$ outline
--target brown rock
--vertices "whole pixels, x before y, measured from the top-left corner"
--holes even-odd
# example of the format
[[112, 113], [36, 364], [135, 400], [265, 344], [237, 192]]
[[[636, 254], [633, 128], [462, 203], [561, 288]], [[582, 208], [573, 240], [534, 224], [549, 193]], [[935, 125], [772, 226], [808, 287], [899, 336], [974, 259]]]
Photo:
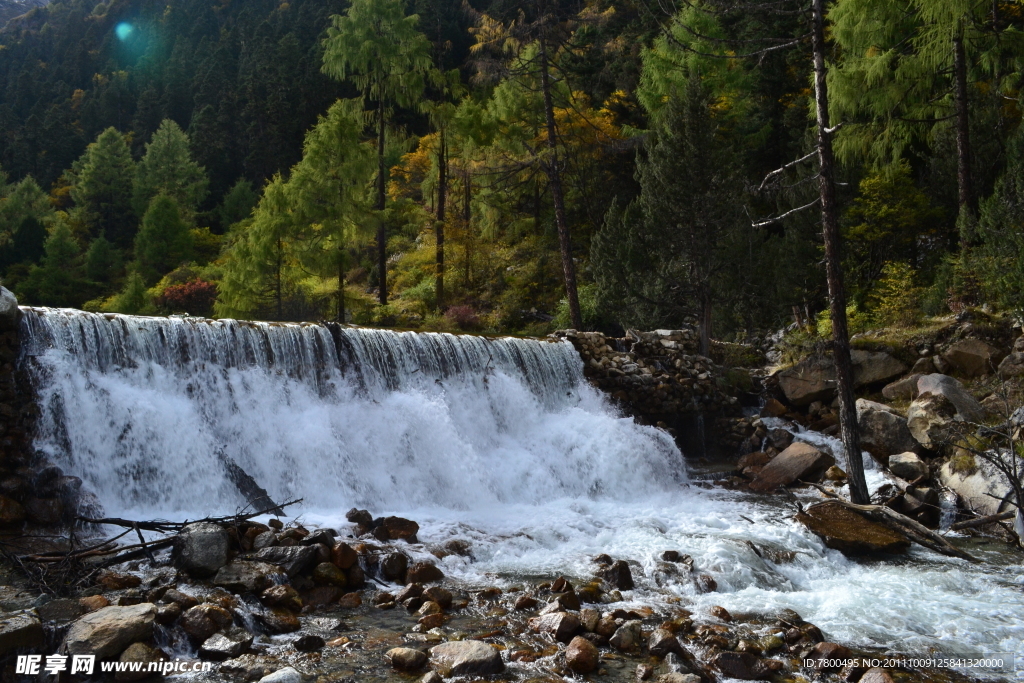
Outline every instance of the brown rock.
[[102, 586], [108, 590], [120, 590], [137, 587], [141, 585], [141, 578], [135, 575], [118, 573], [108, 570], [104, 570], [97, 575], [95, 580], [98, 585]]
[[127, 607], [110, 606], [85, 615], [73, 623], [64, 639], [62, 650], [71, 655], [82, 654], [92, 654], [101, 659], [112, 659], [117, 656], [131, 643], [148, 640], [152, 635], [156, 611], [156, 607], [151, 602]]
[[408, 557], [402, 553], [394, 552], [385, 556], [380, 563], [380, 568], [382, 576], [387, 580], [396, 583], [405, 584], [408, 565]]
[[534, 609], [539, 603], [537, 599], [528, 595], [521, 595], [516, 601], [514, 605], [514, 609], [520, 611]]
[[761, 417], [780, 417], [786, 414], [787, 410], [786, 406], [776, 399], [772, 398], [769, 398], [761, 409], [760, 414]]
[[157, 605], [157, 610], [155, 618], [156, 622], [162, 625], [169, 625], [174, 623], [181, 615], [183, 611], [180, 605], [172, 603]]
[[424, 630], [442, 627], [447, 622], [447, 617], [441, 613], [436, 613], [434, 614], [430, 614], [420, 617], [417, 621], [418, 624], [422, 626]]
[[333, 603], [339, 599], [341, 592], [339, 588], [335, 586], [319, 586], [302, 593], [302, 602], [307, 606], [314, 607], [319, 607]]
[[44, 525], [56, 525], [61, 521], [64, 511], [64, 504], [59, 498], [29, 498], [25, 504], [25, 508], [28, 518], [33, 522]]
[[975, 339], [967, 339], [952, 344], [943, 355], [946, 361], [962, 375], [966, 377], [979, 377], [991, 373], [999, 364], [1005, 355], [1001, 350], [985, 342]]
[[834, 458], [803, 442], [796, 442], [765, 465], [757, 477], [750, 485], [751, 490], [760, 491], [769, 491], [792, 483], [798, 480], [815, 480], [836, 462]]
[[330, 562], [323, 562], [316, 566], [313, 573], [313, 578], [318, 584], [325, 585], [333, 585], [343, 589], [347, 586], [347, 579], [345, 573], [334, 564]]
[[444, 579], [444, 575], [442, 571], [433, 564], [426, 562], [418, 562], [411, 565], [407, 571], [407, 581], [418, 583], [428, 583], [440, 581]]
[[859, 683], [894, 683], [894, 681], [887, 670], [882, 668], [871, 668], [860, 678]]
[[342, 596], [338, 601], [339, 608], [354, 609], [362, 605], [362, 598], [358, 592], [351, 592]]
[[476, 676], [496, 674], [504, 671], [505, 666], [498, 649], [491, 645], [478, 640], [448, 641], [430, 649], [430, 659], [436, 671], [444, 677], [465, 676]]
[[909, 547], [910, 541], [902, 535], [882, 525], [865, 518], [856, 512], [837, 503], [828, 501], [811, 506], [801, 513], [797, 514], [796, 518], [824, 541], [827, 546], [849, 554], [902, 553]]
[[597, 648], [587, 640], [578, 636], [572, 639], [565, 651], [566, 663], [569, 668], [576, 673], [585, 674], [592, 672], [598, 667], [599, 661], [599, 653]]
[[451, 607], [453, 600], [453, 596], [451, 592], [438, 586], [433, 586], [426, 589], [422, 594], [425, 598], [438, 604], [442, 609], [446, 610]]
[[289, 633], [299, 630], [301, 626], [299, 619], [295, 614], [288, 610], [281, 608], [274, 608], [257, 615], [257, 619], [263, 624], [266, 629], [272, 633], [277, 634]]
[[286, 584], [268, 587], [261, 596], [263, 603], [272, 607], [281, 607], [295, 611], [300, 611], [302, 608], [302, 601], [297, 591], [291, 586]]
[[143, 664], [140, 671], [123, 670], [116, 673], [114, 679], [117, 683], [139, 681], [150, 677], [151, 673], [147, 669], [149, 664], [163, 661], [167, 658], [162, 652], [153, 648], [142, 642], [136, 642], [129, 646], [120, 656], [119, 662], [139, 662]]
[[670, 630], [659, 628], [653, 631], [648, 639], [648, 650], [650, 654], [659, 657], [665, 657], [668, 653], [682, 654], [682, 648], [677, 638]]
[[819, 642], [811, 651], [807, 658], [813, 660], [815, 668], [821, 669], [826, 668], [841, 668], [826, 666], [826, 664], [839, 660], [852, 658], [853, 654], [850, 649], [838, 644], [829, 642]]
[[600, 571], [599, 574], [608, 584], [620, 590], [631, 590], [635, 587], [630, 568], [627, 562], [623, 560], [617, 560], [608, 567]]
[[84, 608], [90, 612], [101, 609], [110, 605], [109, 599], [101, 595], [95, 595], [93, 596], [79, 598], [79, 602]]
[[529, 619], [529, 626], [534, 632], [551, 634], [555, 639], [561, 642], [569, 642], [580, 628], [580, 621], [576, 615], [564, 612], [557, 612]]
[[[923, 373], [917, 372], [915, 367], [915, 373], [895, 381], [885, 386], [882, 390], [883, 397], [890, 400], [911, 400], [917, 396], [917, 382]], [[934, 373], [934, 370], [929, 371]]]
[[763, 676], [766, 669], [758, 657], [750, 653], [730, 652], [721, 652], [712, 659], [712, 665], [727, 676], [743, 680], [757, 680]]
[[339, 569], [346, 570], [355, 565], [358, 561], [358, 556], [354, 549], [346, 543], [336, 543], [331, 550], [331, 562], [336, 565]]
[[749, 453], [741, 457], [737, 463], [737, 469], [742, 471], [749, 467], [762, 467], [771, 461], [771, 457], [766, 453], [758, 451], [760, 452], [755, 452]]
[[1014, 352], [1005, 357], [1000, 363], [998, 367], [998, 373], [1001, 378], [1006, 379], [1024, 376], [1024, 353], [1020, 352]]
[[719, 606], [713, 606], [709, 609], [709, 613], [716, 618], [726, 622], [731, 622], [732, 618], [731, 614], [723, 607]]
[[383, 527], [387, 533], [387, 539], [394, 540], [404, 540], [410, 543], [417, 542], [416, 534], [418, 533], [419, 527], [417, 523], [411, 520], [393, 516], [384, 518], [381, 522], [380, 527]]
[[210, 604], [201, 604], [191, 608], [183, 613], [179, 623], [182, 629], [197, 643], [201, 643], [217, 632], [232, 624], [232, 616], [230, 612], [221, 607]]
[[703, 593], [713, 592], [717, 590], [717, 583], [713, 577], [705, 573], [695, 576], [695, 584], [698, 590]]
[[176, 589], [172, 588], [164, 592], [162, 599], [164, 602], [177, 603], [184, 611], [200, 603], [195, 597], [184, 593]]
[[395, 670], [410, 672], [420, 670], [427, 663], [427, 656], [424, 652], [410, 648], [399, 647], [388, 650], [385, 656]]

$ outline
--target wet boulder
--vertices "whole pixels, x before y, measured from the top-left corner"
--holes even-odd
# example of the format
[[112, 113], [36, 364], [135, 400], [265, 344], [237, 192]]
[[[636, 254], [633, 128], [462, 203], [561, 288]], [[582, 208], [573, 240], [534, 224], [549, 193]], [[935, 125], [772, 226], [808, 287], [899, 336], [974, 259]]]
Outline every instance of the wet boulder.
[[259, 679], [258, 683], [303, 683], [303, 677], [297, 670], [292, 667], [286, 667], [267, 675]]
[[252, 643], [254, 637], [248, 631], [242, 628], [234, 627], [228, 629], [222, 633], [216, 633], [205, 640], [200, 647], [200, 653], [203, 658], [218, 661], [234, 658], [239, 656], [248, 650]]
[[145, 641], [152, 637], [156, 611], [156, 606], [150, 602], [126, 607], [109, 606], [83, 616], [72, 624], [61, 646], [61, 651], [71, 655], [94, 655], [100, 659], [114, 659], [129, 645], [134, 642]]
[[785, 395], [788, 402], [797, 406], [805, 406], [820, 400], [831, 399], [835, 392], [835, 384], [834, 367], [830, 358], [820, 357], [812, 357], [803, 360], [793, 366], [782, 371], [777, 374], [779, 386]]
[[331, 562], [336, 565], [339, 569], [347, 570], [354, 566], [358, 563], [358, 555], [354, 549], [346, 543], [341, 542], [334, 545], [331, 551]]
[[316, 547], [295, 545], [288, 547], [278, 546], [262, 548], [251, 555], [254, 560], [280, 566], [289, 577], [294, 577], [312, 565], [319, 555]]
[[408, 567], [406, 580], [410, 582], [421, 583], [430, 583], [444, 580], [444, 573], [434, 564], [427, 562], [417, 562]]
[[275, 583], [275, 578], [282, 576], [282, 569], [275, 565], [263, 562], [237, 560], [219, 569], [212, 582], [215, 585], [237, 593], [259, 593]]
[[410, 543], [417, 543], [418, 524], [414, 521], [398, 517], [391, 516], [378, 520], [373, 521], [375, 525], [374, 536], [380, 540], [384, 541], [391, 540], [403, 540]]
[[386, 658], [394, 669], [407, 672], [416, 671], [420, 669], [426, 664], [428, 657], [424, 652], [412, 648], [398, 647], [387, 651], [385, 655]]
[[530, 619], [529, 624], [532, 631], [542, 634], [546, 633], [551, 635], [559, 642], [570, 642], [573, 637], [579, 630], [581, 626], [579, 619], [576, 615], [568, 612], [554, 612]]
[[179, 624], [195, 643], [203, 643], [214, 634], [226, 628], [232, 624], [232, 614], [222, 607], [208, 603], [204, 603], [191, 608], [183, 613], [180, 619]]
[[212, 576], [228, 562], [229, 538], [228, 530], [212, 522], [199, 522], [186, 525], [175, 539], [174, 563], [177, 568], [196, 578], [203, 578]]
[[794, 442], [791, 446], [778, 455], [762, 468], [750, 485], [752, 491], [770, 491], [793, 483], [799, 480], [817, 480], [830, 467], [835, 464], [835, 459], [804, 442]]
[[20, 310], [18, 307], [18, 302], [14, 294], [6, 288], [0, 286], [0, 332], [4, 332], [18, 329], [18, 323], [20, 315]]
[[678, 640], [674, 634], [666, 629], [662, 628], [658, 628], [653, 631], [648, 639], [648, 650], [650, 654], [659, 657], [664, 657], [670, 653], [682, 654], [682, 648]]
[[600, 657], [597, 647], [587, 639], [577, 636], [572, 639], [565, 651], [566, 665], [573, 671], [580, 674], [587, 674], [597, 669]]
[[632, 590], [635, 586], [629, 564], [623, 560], [617, 560], [610, 565], [599, 572], [600, 577], [611, 586], [620, 590]]
[[380, 562], [380, 571], [381, 575], [384, 579], [393, 583], [397, 583], [402, 584], [406, 583], [406, 576], [408, 568], [408, 558], [405, 554], [398, 552], [393, 552], [383, 557]]
[[769, 671], [762, 660], [753, 654], [744, 652], [721, 652], [712, 659], [712, 665], [726, 676], [742, 680], [757, 680], [763, 678]]
[[142, 664], [141, 670], [134, 671], [129, 668], [115, 673], [114, 679], [116, 683], [128, 683], [143, 680], [151, 677], [151, 673], [147, 669], [150, 664], [164, 661], [167, 657], [161, 651], [141, 642], [135, 642], [122, 652], [118, 661], [124, 663], [138, 663]]
[[641, 622], [638, 620], [629, 620], [618, 627], [609, 640], [609, 644], [616, 649], [623, 651], [633, 651], [639, 648], [641, 641], [642, 634], [641, 629]]
[[430, 660], [433, 667], [444, 678], [459, 676], [485, 676], [504, 672], [505, 666], [498, 649], [491, 645], [478, 640], [449, 641], [430, 649]]
[[797, 514], [796, 518], [812, 532], [823, 540], [826, 546], [851, 555], [859, 555], [881, 553], [904, 553], [910, 545], [910, 541], [904, 536], [882, 525], [867, 519], [856, 512], [835, 502], [828, 501], [810, 506], [803, 512]]

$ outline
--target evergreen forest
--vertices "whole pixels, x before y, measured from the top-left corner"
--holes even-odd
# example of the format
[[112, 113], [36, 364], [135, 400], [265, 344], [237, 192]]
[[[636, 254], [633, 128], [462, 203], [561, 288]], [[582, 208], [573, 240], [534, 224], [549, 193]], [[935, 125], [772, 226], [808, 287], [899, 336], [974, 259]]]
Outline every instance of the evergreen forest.
[[[1024, 130], [1021, 124], [1024, 8], [1020, 0], [465, 0], [54, 0], [48, 4], [2, 0], [0, 28], [0, 279], [25, 304], [112, 312], [273, 320], [332, 320], [415, 329], [539, 335], [565, 327], [619, 332], [697, 323], [706, 337], [743, 341], [794, 321], [826, 332], [829, 325], [816, 104], [825, 103], [836, 166], [831, 168], [851, 333], [982, 305], [1024, 313]], [[812, 5], [823, 7], [823, 41], [816, 52]], [[815, 57], [823, 57], [824, 79], [815, 84]]]

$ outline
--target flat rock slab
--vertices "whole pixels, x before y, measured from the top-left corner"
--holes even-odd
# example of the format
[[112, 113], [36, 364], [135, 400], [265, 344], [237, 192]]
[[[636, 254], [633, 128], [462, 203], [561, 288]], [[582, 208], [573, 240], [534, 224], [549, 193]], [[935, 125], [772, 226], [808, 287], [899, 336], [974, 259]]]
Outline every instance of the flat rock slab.
[[38, 648], [44, 645], [44, 632], [40, 620], [34, 615], [26, 611], [5, 614], [0, 617], [0, 655], [5, 655], [16, 650], [27, 648]]
[[756, 491], [769, 491], [789, 485], [798, 480], [812, 478], [822, 473], [835, 464], [834, 458], [803, 442], [795, 442], [764, 466], [750, 485], [750, 489]]
[[434, 669], [443, 677], [488, 675], [500, 673], [504, 670], [505, 666], [498, 649], [491, 645], [477, 640], [465, 640], [443, 643], [430, 649], [430, 660]]
[[860, 555], [880, 553], [903, 553], [909, 548], [910, 542], [906, 537], [887, 527], [865, 518], [856, 512], [835, 502], [824, 502], [812, 506], [797, 515], [797, 520], [822, 539], [828, 547], [853, 555]]

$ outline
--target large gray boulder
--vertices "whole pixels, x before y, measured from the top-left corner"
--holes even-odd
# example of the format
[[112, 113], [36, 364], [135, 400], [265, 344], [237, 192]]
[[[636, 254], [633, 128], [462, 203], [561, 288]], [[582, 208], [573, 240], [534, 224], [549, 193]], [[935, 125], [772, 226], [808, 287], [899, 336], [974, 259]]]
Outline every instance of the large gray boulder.
[[946, 462], [940, 469], [938, 477], [941, 484], [959, 495], [962, 501], [969, 507], [981, 515], [993, 515], [1011, 508], [1002, 502], [1013, 494], [1006, 479], [993, 465], [975, 457], [975, 466], [968, 471], [957, 471], [953, 461]]
[[803, 442], [795, 442], [764, 466], [750, 485], [750, 489], [756, 491], [767, 491], [786, 486], [798, 480], [816, 480], [830, 467], [835, 464], [834, 458]]
[[902, 375], [907, 371], [907, 366], [886, 352], [875, 352], [853, 349], [851, 353], [851, 362], [854, 375], [854, 383], [857, 388], [889, 381]]
[[186, 525], [175, 541], [175, 566], [197, 579], [212, 576], [228, 562], [229, 538], [228, 530], [217, 524], [209, 522], [199, 522]]
[[237, 560], [219, 569], [212, 582], [215, 585], [237, 593], [259, 593], [275, 583], [275, 578], [280, 577], [283, 571], [280, 567], [263, 562]]
[[856, 402], [857, 415], [862, 448], [868, 451], [879, 463], [887, 464], [890, 455], [910, 451], [918, 446], [907, 425], [907, 421], [889, 406], [859, 398]]
[[834, 366], [830, 357], [812, 357], [803, 360], [791, 367], [779, 372], [777, 376], [780, 387], [789, 403], [798, 406], [805, 406], [815, 401], [830, 399], [835, 393], [835, 381]]
[[147, 641], [152, 637], [154, 620], [156, 615], [156, 606], [150, 602], [129, 606], [109, 606], [83, 616], [72, 624], [63, 642], [61, 650], [71, 655], [94, 655], [100, 659], [113, 659], [119, 656], [124, 649], [134, 642]]
[[907, 416], [908, 427], [916, 440], [925, 447], [934, 449], [943, 443], [948, 437], [948, 430], [955, 418], [970, 422], [981, 422], [985, 417], [985, 409], [964, 388], [960, 382], [950, 376], [939, 374], [921, 375], [918, 381], [918, 396], [910, 405]]
[[501, 673], [506, 669], [498, 649], [491, 645], [478, 640], [448, 641], [430, 649], [430, 660], [433, 667], [440, 675], [446, 678], [457, 676], [483, 676]]
[[1005, 355], [1003, 351], [983, 341], [975, 339], [970, 339], [957, 342], [951, 345], [942, 356], [961, 375], [967, 377], [979, 377], [989, 374], [994, 371]]
[[294, 668], [289, 666], [267, 675], [259, 679], [258, 683], [302, 683], [303, 678], [299, 671]]
[[272, 546], [263, 548], [251, 554], [251, 558], [257, 561], [278, 565], [283, 568], [289, 577], [294, 577], [315, 562], [318, 556], [317, 548], [310, 546]]
[[[836, 387], [834, 365], [830, 357], [817, 356], [804, 359], [795, 365], [778, 373], [779, 385], [789, 402], [797, 406], [804, 406], [819, 400], [824, 401], [831, 400], [835, 395]], [[891, 380], [905, 373], [908, 367], [887, 353], [853, 350], [851, 354], [851, 362], [854, 375], [854, 385], [858, 388]]]
[[16, 650], [38, 648], [44, 645], [44, 631], [39, 618], [30, 611], [19, 611], [0, 615], [0, 657]]
[[920, 477], [927, 476], [929, 471], [928, 465], [916, 454], [912, 452], [906, 452], [892, 455], [888, 458], [888, 466], [893, 475], [908, 481], [913, 481]]
[[890, 400], [898, 400], [900, 399], [911, 400], [917, 396], [917, 386], [918, 380], [922, 375], [922, 373], [914, 373], [893, 382], [885, 386], [882, 390], [883, 397]]
[[0, 331], [5, 331], [16, 330], [18, 326], [20, 311], [18, 307], [18, 302], [14, 294], [0, 285]]
[[998, 373], [1001, 378], [1006, 379], [1024, 376], [1024, 352], [1018, 352], [1016, 351], [1006, 356], [1000, 363], [998, 367]]

